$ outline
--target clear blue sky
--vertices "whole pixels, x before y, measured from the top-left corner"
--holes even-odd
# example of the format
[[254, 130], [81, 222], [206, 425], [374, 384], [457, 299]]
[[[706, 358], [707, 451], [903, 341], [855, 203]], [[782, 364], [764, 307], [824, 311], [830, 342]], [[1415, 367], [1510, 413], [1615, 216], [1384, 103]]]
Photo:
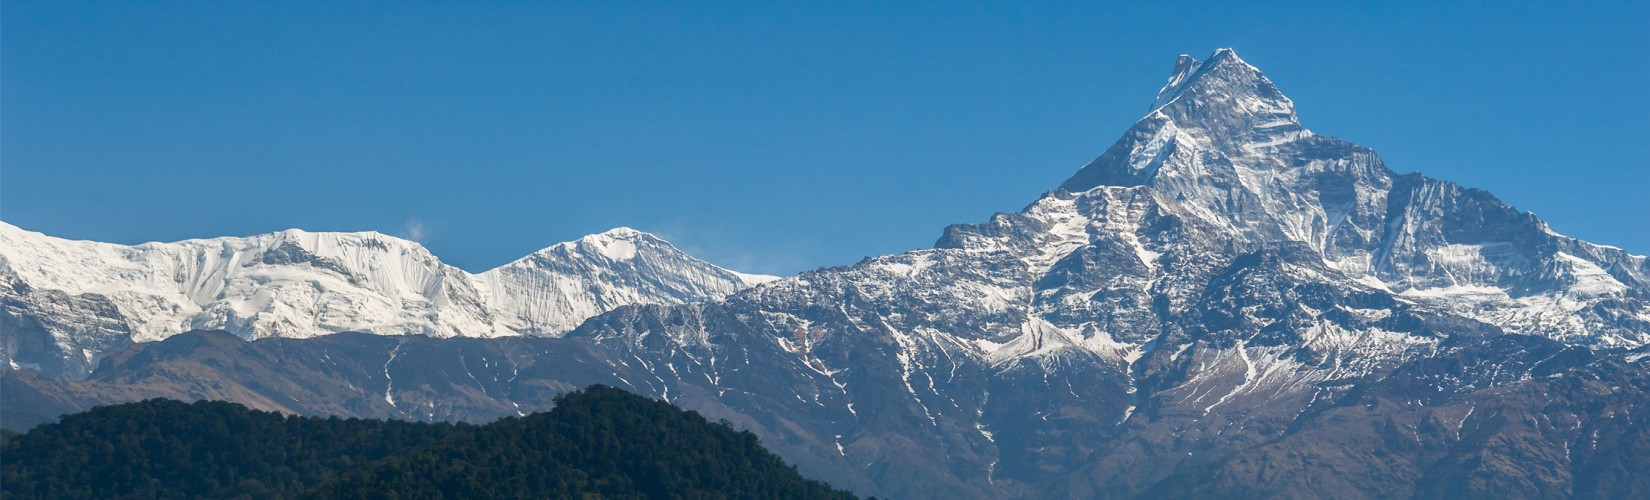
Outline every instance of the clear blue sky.
[[589, 2], [576, 4], [436, 2], [27, 2], [0, 3], [0, 220], [62, 237], [129, 242], [262, 233], [291, 227], [415, 234], [446, 261], [470, 270], [488, 269], [552, 243], [622, 225], [655, 232], [712, 261], [745, 271], [787, 273], [930, 245], [948, 223], [982, 221], [995, 211], [1016, 211], [1100, 153], [1146, 110], [1177, 55], [1231, 46], [1293, 96], [1306, 126], [1374, 148], [1399, 172], [1415, 171], [1485, 189], [1548, 220], [1561, 232], [1643, 254], [1650, 252], [1650, 10], [1643, 2], [1531, 5], [1524, 2], [1373, 4], [1163, 5], [1027, 4], [726, 2], [711, 6], [639, 2]]

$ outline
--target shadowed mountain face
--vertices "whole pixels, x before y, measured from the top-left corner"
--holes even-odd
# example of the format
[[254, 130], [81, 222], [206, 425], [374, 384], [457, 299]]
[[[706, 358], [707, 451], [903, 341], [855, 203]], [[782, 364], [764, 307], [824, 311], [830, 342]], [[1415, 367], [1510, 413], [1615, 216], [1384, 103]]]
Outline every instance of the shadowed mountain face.
[[[560, 339], [441, 340], [350, 335], [183, 349], [181, 340], [142, 345], [112, 359], [84, 382], [63, 382], [15, 371], [5, 378], [7, 394], [29, 393], [71, 407], [137, 390], [188, 390], [178, 398], [243, 391], [294, 411], [473, 419], [509, 414], [578, 384], [609, 383], [731, 420], [812, 476], [864, 493], [923, 498], [1204, 495], [1381, 497], [1398, 496], [1643, 496], [1650, 482], [1636, 473], [1650, 457], [1640, 410], [1650, 386], [1650, 266], [1643, 257], [1565, 237], [1486, 193], [1413, 174], [1395, 174], [1370, 150], [1303, 128], [1291, 101], [1255, 68], [1223, 49], [1202, 61], [1183, 56], [1146, 116], [1096, 160], [1020, 212], [946, 229], [934, 248], [886, 256], [779, 280], [708, 302], [628, 306], [594, 317]], [[227, 360], [262, 359], [269, 378], [244, 374]], [[536, 368], [504, 374], [500, 358]], [[315, 346], [336, 344], [346, 355], [316, 354]], [[488, 350], [486, 362], [468, 358], [467, 350]]]

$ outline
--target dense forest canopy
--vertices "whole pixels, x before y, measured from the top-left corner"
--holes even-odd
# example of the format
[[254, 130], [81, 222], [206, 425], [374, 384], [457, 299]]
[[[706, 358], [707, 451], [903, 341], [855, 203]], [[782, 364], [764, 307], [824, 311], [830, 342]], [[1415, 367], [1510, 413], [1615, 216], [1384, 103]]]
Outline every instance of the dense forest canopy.
[[478, 425], [288, 416], [221, 402], [186, 403], [160, 399], [97, 408], [10, 438], [0, 450], [0, 498], [212, 497], [217, 498], [558, 498], [581, 497], [650, 498], [854, 498], [849, 494], [808, 479], [760, 446], [755, 436], [671, 406], [603, 385], [564, 395], [552, 411]]

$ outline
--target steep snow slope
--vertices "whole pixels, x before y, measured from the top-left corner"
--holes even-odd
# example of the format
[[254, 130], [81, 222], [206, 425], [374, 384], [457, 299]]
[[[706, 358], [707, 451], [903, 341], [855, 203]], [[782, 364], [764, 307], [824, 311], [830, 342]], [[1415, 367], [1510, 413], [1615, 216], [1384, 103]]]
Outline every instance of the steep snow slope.
[[[452, 337], [492, 337], [508, 335], [558, 335], [590, 316], [625, 304], [676, 303], [716, 298], [771, 278], [738, 274], [692, 258], [655, 236], [625, 227], [554, 246], [521, 260], [475, 276], [445, 264], [417, 243], [377, 233], [312, 233], [294, 230], [242, 238], [215, 238], [130, 246], [55, 238], [0, 223], [0, 277], [12, 330], [37, 328], [35, 344], [56, 345], [54, 356], [76, 358], [71, 360], [37, 359], [26, 345], [9, 345], [6, 354], [11, 362], [86, 368], [110, 348], [128, 342], [144, 342], [195, 329], [223, 329], [245, 337], [305, 337], [343, 331]], [[63, 300], [89, 301], [106, 307], [58, 309]], [[79, 318], [99, 310], [107, 320], [100, 323]]]

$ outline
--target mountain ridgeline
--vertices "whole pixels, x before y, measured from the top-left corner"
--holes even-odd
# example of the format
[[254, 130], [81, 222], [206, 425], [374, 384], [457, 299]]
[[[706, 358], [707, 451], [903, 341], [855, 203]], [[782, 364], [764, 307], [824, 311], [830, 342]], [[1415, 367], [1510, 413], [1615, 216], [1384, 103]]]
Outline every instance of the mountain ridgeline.
[[420, 244], [380, 233], [313, 233], [295, 229], [252, 237], [202, 239], [131, 246], [59, 239], [0, 223], [0, 362], [73, 378], [84, 377], [103, 359], [136, 342], [148, 342], [195, 329], [224, 330], [245, 338], [301, 338], [340, 332], [447, 337], [557, 336], [596, 314], [629, 304], [680, 303], [718, 298], [774, 277], [737, 273], [694, 258], [652, 234], [623, 227], [554, 245], [484, 273], [472, 274], [443, 263]]
[[758, 498], [849, 499], [853, 496], [805, 478], [759, 445], [755, 436], [651, 400], [608, 387], [594, 386], [562, 396], [553, 411], [479, 425], [286, 416], [222, 402], [185, 403], [159, 399], [97, 408], [33, 430], [4, 444], [0, 498], [631, 498]]
[[[299, 339], [199, 331], [128, 346], [99, 343], [122, 335], [131, 301], [102, 305], [119, 283], [102, 283], [99, 294], [57, 294], [49, 301], [6, 300], [18, 331], [0, 330], [6, 346], [80, 342], [54, 352], [102, 352], [96, 369], [76, 380], [22, 368], [0, 374], [10, 422], [37, 422], [91, 405], [155, 397], [225, 399], [294, 412], [479, 422], [547, 408], [555, 395], [589, 383], [613, 385], [746, 428], [804, 473], [858, 493], [905, 498], [1407, 497], [1590, 498], [1649, 496], [1650, 442], [1650, 260], [1570, 237], [1482, 191], [1390, 168], [1370, 149], [1305, 128], [1290, 99], [1256, 68], [1224, 48], [1201, 60], [1183, 55], [1144, 116], [1093, 161], [1019, 211], [944, 229], [933, 248], [874, 257], [695, 300], [636, 301], [601, 311], [562, 333], [482, 339], [342, 334]], [[61, 269], [17, 270], [41, 291]], [[52, 325], [77, 325], [76, 336], [54, 337]]]

